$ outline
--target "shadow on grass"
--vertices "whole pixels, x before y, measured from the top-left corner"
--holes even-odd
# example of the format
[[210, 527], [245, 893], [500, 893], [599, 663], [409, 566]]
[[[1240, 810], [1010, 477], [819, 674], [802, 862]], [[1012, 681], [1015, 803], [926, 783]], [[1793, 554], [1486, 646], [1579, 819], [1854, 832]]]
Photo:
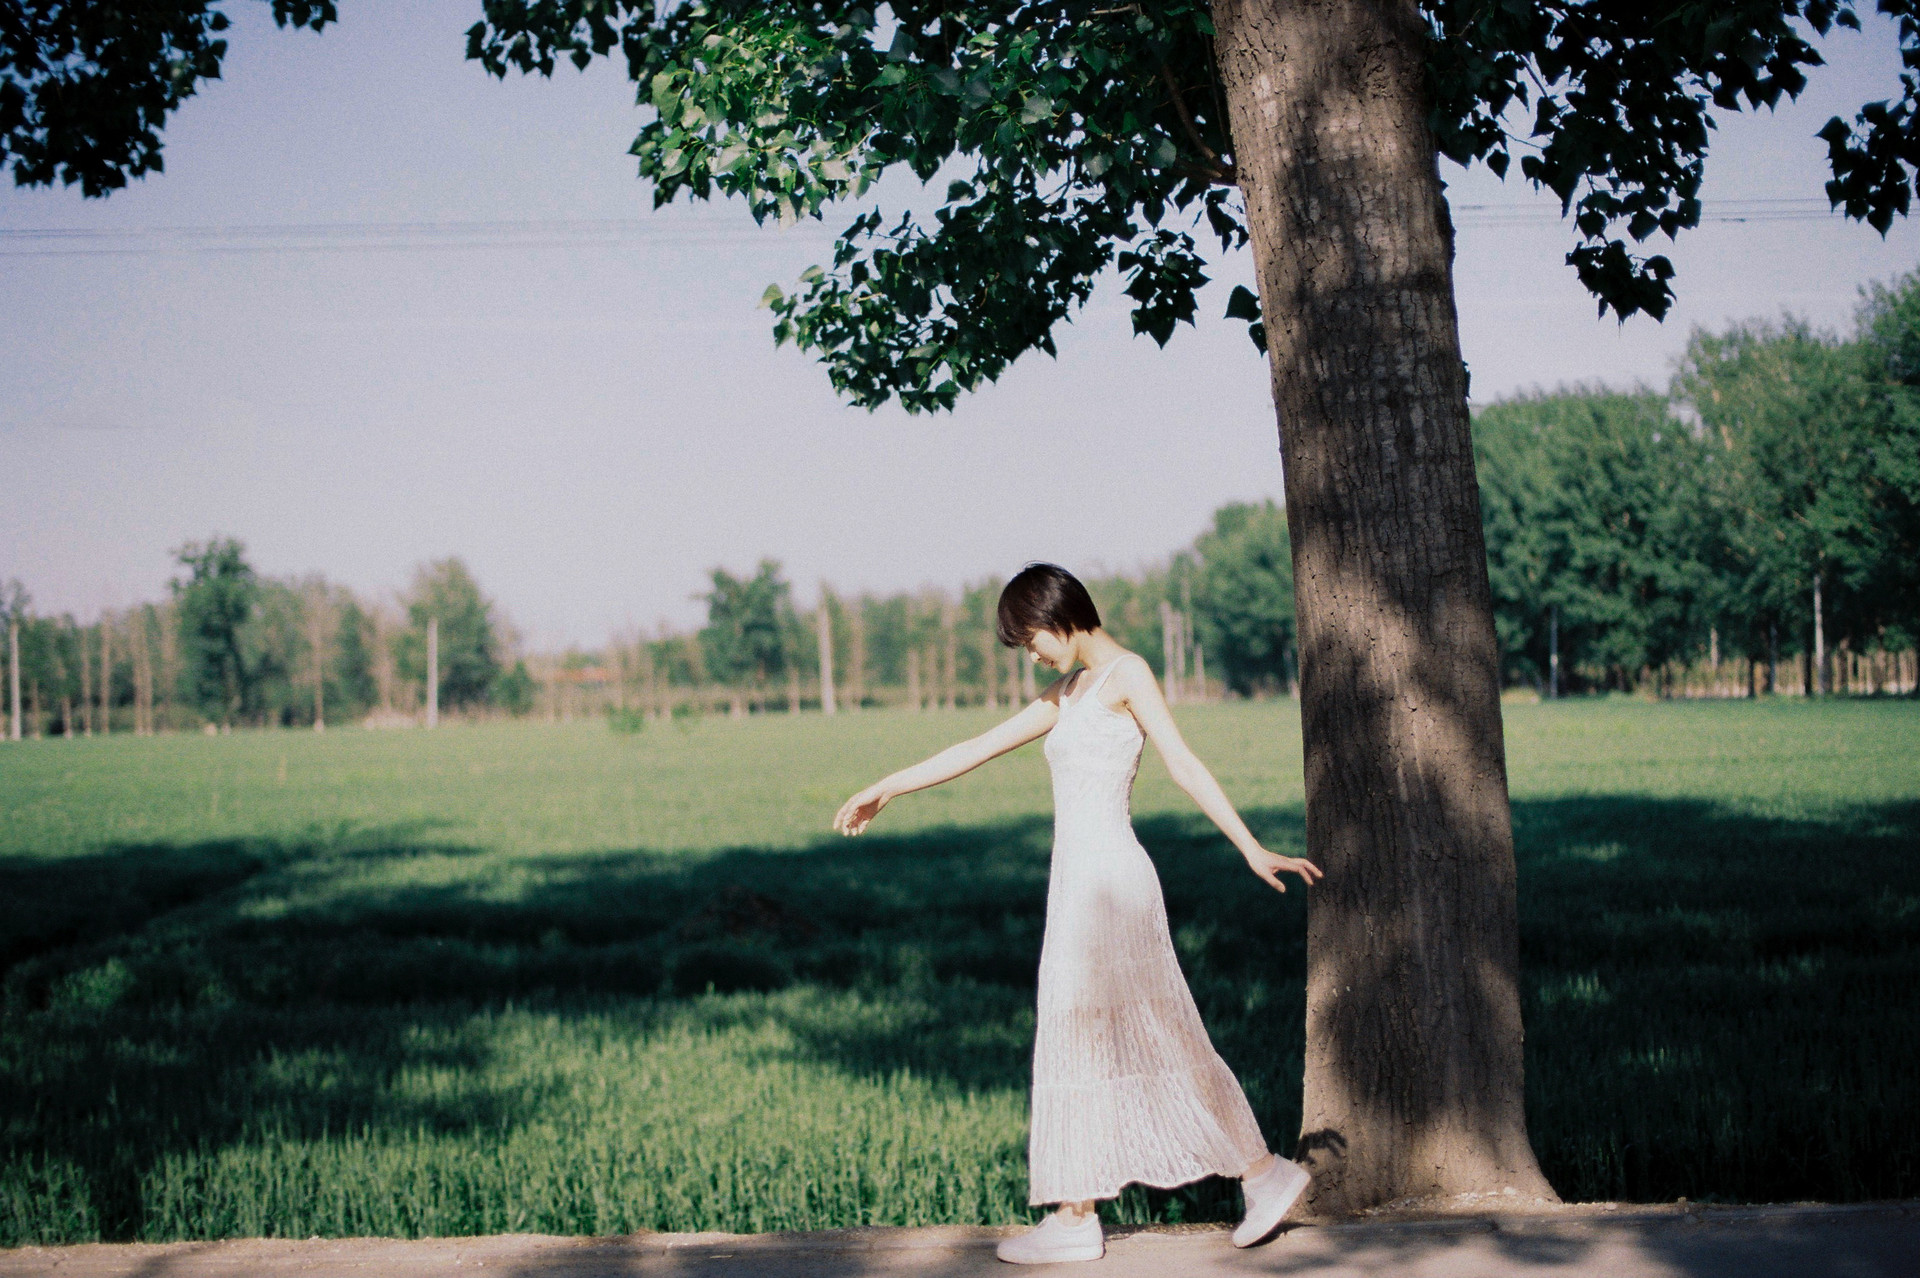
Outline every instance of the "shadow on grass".
[[[303, 1140], [345, 1132], [496, 1133], [541, 1120], [550, 1100], [537, 1089], [489, 1082], [487, 1010], [611, 1011], [637, 1040], [664, 1028], [778, 1021], [794, 1058], [869, 1078], [908, 1072], [966, 1094], [1025, 1088], [1051, 823], [1043, 819], [822, 842], [805, 850], [530, 857], [435, 843], [431, 827], [332, 831], [300, 843], [233, 842], [112, 848], [96, 856], [1, 862], [0, 1167], [59, 1157], [82, 1170], [91, 1217], [106, 1238], [143, 1233], [142, 1179], [163, 1159], [267, 1137]], [[1870, 806], [1815, 821], [1761, 818], [1700, 802], [1631, 797], [1517, 802], [1531, 1131], [1551, 1180], [1567, 1199], [1854, 1200], [1920, 1193], [1920, 1107], [1907, 1071], [1920, 1053], [1920, 804]], [[1236, 1068], [1274, 1145], [1298, 1131], [1305, 894], [1264, 892], [1204, 821], [1154, 816], [1137, 825], [1159, 864], [1182, 961], [1220, 1053]], [[1172, 1192], [1130, 1190], [1126, 1219], [1221, 1219], [1233, 1214], [1231, 1188], [1214, 1183]], [[888, 1016], [837, 1017], [814, 1006], [753, 996], [797, 986], [844, 992], [890, 1009]], [[1268, 846], [1297, 852], [1303, 838], [1297, 810], [1249, 814]], [[429, 1091], [400, 1085], [423, 1070], [455, 1082]], [[25, 1207], [12, 1242], [37, 1235]]]

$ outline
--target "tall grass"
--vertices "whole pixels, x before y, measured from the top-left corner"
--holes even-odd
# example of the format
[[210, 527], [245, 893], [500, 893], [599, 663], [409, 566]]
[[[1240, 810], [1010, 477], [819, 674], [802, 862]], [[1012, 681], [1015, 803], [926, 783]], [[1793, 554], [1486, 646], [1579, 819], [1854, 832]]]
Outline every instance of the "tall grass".
[[[858, 841], [821, 833], [838, 800], [859, 784], [989, 720], [963, 713], [707, 722], [622, 735], [596, 725], [504, 725], [421, 734], [342, 733], [28, 743], [0, 758], [0, 1243], [142, 1238], [786, 1228], [1025, 1219], [1025, 1090], [1050, 825], [1044, 764], [1031, 748], [944, 789], [899, 801]], [[1566, 1198], [1859, 1199], [1920, 1193], [1920, 1108], [1910, 1066], [1920, 1055], [1920, 835], [1920, 708], [1909, 704], [1586, 704], [1507, 707], [1520, 877], [1530, 1129], [1549, 1177]], [[1137, 792], [1137, 825], [1160, 866], [1182, 959], [1209, 1026], [1278, 1148], [1299, 1128], [1303, 893], [1265, 893], [1151, 760]], [[1302, 848], [1297, 720], [1285, 704], [1182, 707], [1182, 726], [1271, 847]], [[1219, 1219], [1233, 1214], [1233, 1187], [1216, 1181], [1173, 1191], [1131, 1190], [1108, 1214], [1122, 1220]]]

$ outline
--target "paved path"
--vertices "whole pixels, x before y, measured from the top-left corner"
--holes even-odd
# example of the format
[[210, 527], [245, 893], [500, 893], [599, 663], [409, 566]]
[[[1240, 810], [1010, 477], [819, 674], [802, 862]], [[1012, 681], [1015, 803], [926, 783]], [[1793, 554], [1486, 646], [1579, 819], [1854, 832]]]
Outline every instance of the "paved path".
[[[1243, 1274], [1313, 1275], [1317, 1278], [1568, 1278], [1920, 1278], [1920, 1201], [1846, 1206], [1707, 1207], [1583, 1204], [1545, 1211], [1296, 1227], [1256, 1250], [1236, 1251], [1220, 1226], [1141, 1230], [1110, 1235], [1106, 1259], [1088, 1264], [1041, 1267], [1038, 1272], [1102, 1278], [1199, 1278]], [[664, 1278], [862, 1278], [901, 1274], [929, 1278], [1008, 1278], [1022, 1271], [995, 1261], [992, 1244], [1006, 1231], [986, 1228], [874, 1229], [800, 1234], [665, 1234], [593, 1239], [521, 1235], [435, 1240], [251, 1240], [196, 1244], [117, 1244], [0, 1250], [0, 1278], [30, 1275], [93, 1278], [319, 1278], [378, 1275], [382, 1278]]]

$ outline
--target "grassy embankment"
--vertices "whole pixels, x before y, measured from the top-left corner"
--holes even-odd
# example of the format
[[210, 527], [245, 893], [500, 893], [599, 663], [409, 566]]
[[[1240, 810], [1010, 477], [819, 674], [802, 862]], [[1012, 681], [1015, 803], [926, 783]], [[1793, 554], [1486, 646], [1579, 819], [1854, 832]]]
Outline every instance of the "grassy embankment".
[[[110, 1238], [783, 1228], [1024, 1218], [1024, 1090], [1050, 825], [1046, 775], [1037, 747], [892, 808], [858, 841], [824, 834], [831, 811], [857, 785], [989, 721], [969, 713], [712, 720], [623, 738], [596, 724], [28, 743], [0, 755], [0, 1243]], [[1507, 708], [1521, 874], [1530, 1125], [1550, 1179], [1568, 1199], [1847, 1200], [1920, 1194], [1920, 854], [1920, 705], [1602, 702]], [[1262, 890], [1150, 758], [1136, 794], [1137, 825], [1162, 870], [1178, 945], [1209, 1026], [1277, 1145], [1298, 1131], [1303, 895]], [[1302, 846], [1297, 719], [1290, 704], [1183, 707], [1182, 726], [1272, 848]], [[1120, 1219], [1229, 1217], [1233, 1192], [1216, 1183], [1122, 1198]]]

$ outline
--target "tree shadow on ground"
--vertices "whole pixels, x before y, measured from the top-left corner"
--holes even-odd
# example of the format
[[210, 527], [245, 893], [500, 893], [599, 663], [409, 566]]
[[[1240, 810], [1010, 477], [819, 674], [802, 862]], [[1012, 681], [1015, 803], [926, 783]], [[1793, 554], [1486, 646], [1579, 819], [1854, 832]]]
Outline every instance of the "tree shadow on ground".
[[[0, 1165], [58, 1156], [83, 1168], [95, 1219], [110, 1238], [141, 1233], [141, 1178], [162, 1159], [261, 1136], [298, 1140], [345, 1132], [503, 1132], [540, 1120], [549, 1098], [486, 1073], [490, 1039], [474, 1017], [490, 1009], [613, 1010], [636, 1039], [672, 1026], [778, 1021], [789, 1057], [866, 1078], [907, 1072], [963, 1095], [1025, 1089], [1051, 825], [1034, 818], [902, 835], [824, 840], [803, 850], [529, 856], [436, 842], [432, 827], [326, 831], [309, 840], [119, 846], [91, 856], [1, 862]], [[1920, 803], [1866, 806], [1821, 818], [1764, 818], [1698, 801], [1621, 797], [1516, 802], [1528, 1028], [1529, 1121], [1549, 1177], [1566, 1198], [1774, 1200], [1897, 1197], [1919, 1193], [1920, 1105], [1904, 1074], [1919, 1051]], [[1217, 1047], [1239, 1074], [1275, 1145], [1298, 1131], [1305, 892], [1266, 892], [1203, 820], [1153, 815], [1137, 824], [1160, 869], [1178, 951]], [[1134, 1218], [1224, 1218], [1233, 1212], [1231, 1188], [1218, 1184], [1133, 1195]], [[758, 996], [795, 986], [845, 992], [889, 1007], [888, 1016], [841, 1017]], [[1298, 810], [1252, 811], [1249, 823], [1278, 851], [1302, 848]], [[428, 1094], [396, 1083], [424, 1069], [455, 1081]]]
[[1569, 1200], [1854, 1201], [1920, 1193], [1920, 1095], [1898, 1080], [1920, 1041], [1920, 884], [1920, 803], [1860, 805], [1816, 817], [1769, 817], [1701, 801], [1620, 796], [1516, 803], [1527, 1049], [1529, 1130], [1551, 1182]]

